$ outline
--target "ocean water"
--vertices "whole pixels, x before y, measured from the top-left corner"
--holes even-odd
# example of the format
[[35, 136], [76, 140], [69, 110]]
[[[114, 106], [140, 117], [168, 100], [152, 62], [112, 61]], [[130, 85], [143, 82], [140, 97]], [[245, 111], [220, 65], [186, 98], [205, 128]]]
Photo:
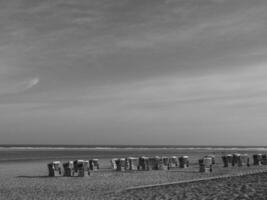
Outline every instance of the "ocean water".
[[157, 155], [161, 156], [168, 155], [177, 155], [175, 156], [184, 155], [203, 154], [203, 155], [215, 153], [218, 154], [237, 152], [241, 153], [246, 152], [267, 152], [267, 147], [261, 146], [262, 147], [250, 146], [177, 146], [159, 146], [161, 145], [153, 146], [144, 146], [146, 145], [138, 146], [116, 145], [58, 145], [0, 145], [0, 162], [27, 161], [50, 160], [62, 160], [75, 159], [106, 158], [111, 158], [131, 156], [153, 156]]

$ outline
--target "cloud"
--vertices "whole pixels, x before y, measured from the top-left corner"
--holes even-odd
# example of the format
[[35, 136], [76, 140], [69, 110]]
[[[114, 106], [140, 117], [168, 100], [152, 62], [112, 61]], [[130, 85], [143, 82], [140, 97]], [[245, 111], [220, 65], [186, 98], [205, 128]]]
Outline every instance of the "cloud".
[[[172, 17], [168, 22], [170, 26], [164, 28], [164, 25], [159, 24], [156, 20], [152, 21], [152, 27], [148, 30], [135, 32], [127, 38], [118, 40], [117, 45], [121, 47], [137, 48], [141, 48], [150, 47], [160, 44], [158, 47], [161, 48], [163, 44], [168, 44], [175, 45], [186, 42], [187, 42], [189, 46], [191, 41], [198, 40], [211, 40], [213, 43], [215, 38], [217, 40], [226, 37], [230, 37], [230, 38], [243, 36], [245, 34], [254, 34], [258, 31], [262, 31], [263, 29], [264, 20], [266, 15], [265, 11], [265, 7], [260, 8], [258, 7], [251, 7], [245, 11], [232, 13], [228, 15], [224, 15], [219, 17], [215, 16], [209, 19], [202, 19], [200, 22], [196, 23], [197, 20], [195, 20], [188, 18], [187, 25], [179, 25], [179, 20], [181, 19], [176, 19], [176, 22]], [[160, 25], [165, 30], [156, 31]], [[191, 13], [193, 10], [188, 9]]]
[[9, 81], [5, 83], [3, 82], [1, 87], [0, 88], [0, 95], [15, 94], [24, 92], [32, 88], [38, 84], [39, 82], [39, 78], [35, 77], [30, 79], [18, 82], [13, 81]]
[[23, 90], [27, 90], [33, 87], [39, 83], [39, 79], [38, 78], [34, 78], [21, 84], [25, 89]]
[[243, 105], [256, 105], [266, 102], [267, 98], [267, 70], [264, 62], [261, 66], [244, 67], [242, 71], [231, 71], [231, 73], [218, 73], [199, 76], [199, 75], [186, 78], [173, 76], [153, 78], [154, 79], [127, 84], [114, 86], [108, 86], [105, 88], [98, 88], [98, 92], [94, 97], [90, 96], [90, 99], [99, 99], [99, 105], [110, 103], [115, 107], [115, 105], [128, 109], [132, 106], [135, 109], [139, 109], [148, 108], [157, 110], [162, 108], [162, 106], [172, 107], [180, 104], [197, 105], [202, 106], [207, 103], [210, 105], [223, 107]]

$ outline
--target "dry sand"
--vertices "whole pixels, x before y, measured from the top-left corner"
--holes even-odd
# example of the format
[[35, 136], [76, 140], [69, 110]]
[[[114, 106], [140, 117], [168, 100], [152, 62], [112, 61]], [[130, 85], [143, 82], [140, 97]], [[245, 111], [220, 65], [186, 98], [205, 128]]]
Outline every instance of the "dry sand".
[[136, 189], [124, 191], [106, 199], [134, 200], [155, 200], [159, 199], [163, 200], [190, 200], [194, 199], [209, 200], [223, 199], [228, 200], [236, 199], [249, 200], [254, 199], [256, 200], [267, 199], [267, 173], [260, 173], [252, 175], [247, 175], [240, 177], [235, 177], [212, 180], [199, 181], [166, 186], [162, 186], [140, 189]]
[[110, 169], [109, 159], [100, 159], [101, 170], [93, 173], [90, 177], [79, 178], [77, 177], [63, 177], [53, 178], [47, 177], [46, 161], [12, 162], [8, 162], [0, 163], [0, 199], [88, 199], [92, 200], [97, 199], [217, 199], [239, 199], [235, 194], [241, 195], [243, 190], [247, 189], [251, 192], [247, 194], [249, 198], [257, 192], [262, 191], [258, 194], [261, 196], [265, 195], [264, 186], [263, 182], [267, 180], [267, 174], [251, 175], [247, 177], [206, 181], [151, 188], [125, 191], [129, 187], [144, 185], [175, 182], [180, 181], [227, 174], [233, 174], [260, 169], [267, 169], [267, 166], [236, 167], [234, 168], [223, 168], [220, 157], [217, 156], [216, 165], [213, 172], [208, 174], [198, 172], [197, 159], [202, 156], [196, 154], [191, 156], [190, 162], [194, 164], [187, 169], [173, 169], [169, 171], [147, 171], [125, 172], [117, 172]]

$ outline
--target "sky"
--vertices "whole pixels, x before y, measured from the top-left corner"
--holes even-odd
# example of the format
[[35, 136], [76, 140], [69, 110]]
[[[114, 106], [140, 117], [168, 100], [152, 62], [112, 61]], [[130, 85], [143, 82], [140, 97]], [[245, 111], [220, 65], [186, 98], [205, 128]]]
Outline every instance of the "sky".
[[114, 145], [118, 144], [131, 145], [266, 145], [267, 133], [267, 1], [261, 0], [95, 0], [0, 0], [0, 144], [96, 144]]

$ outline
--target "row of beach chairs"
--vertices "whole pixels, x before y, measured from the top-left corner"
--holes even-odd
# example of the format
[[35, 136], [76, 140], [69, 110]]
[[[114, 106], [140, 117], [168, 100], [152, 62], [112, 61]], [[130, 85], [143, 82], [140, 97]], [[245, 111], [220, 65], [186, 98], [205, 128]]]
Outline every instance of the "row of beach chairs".
[[244, 154], [234, 153], [235, 154], [230, 154], [222, 156], [222, 160], [224, 165], [224, 167], [235, 166], [240, 166], [238, 167], [245, 166], [250, 166], [250, 161], [249, 156], [248, 154]]
[[[250, 165], [250, 159], [248, 154], [243, 154], [235, 153], [233, 154], [223, 155], [222, 158], [223, 163], [225, 168], [232, 166], [233, 167], [237, 166], [240, 167], [245, 166], [249, 167]], [[211, 155], [213, 156], [206, 156], [203, 158], [199, 160], [199, 171], [202, 172], [212, 172], [212, 167], [215, 163], [215, 156]], [[267, 165], [267, 158], [266, 154], [254, 154], [253, 157], [253, 165], [259, 165], [257, 166], [263, 165]]]
[[[99, 169], [99, 164], [98, 159], [94, 159], [90, 160], [79, 160], [64, 162], [61, 168], [61, 162], [59, 161], [54, 161], [48, 164], [48, 175], [52, 177], [57, 176], [68, 176], [66, 177], [75, 176], [82, 177], [91, 175], [90, 174], [90, 171], [95, 171]], [[62, 169], [63, 167], [63, 171]]]
[[119, 158], [115, 158], [111, 160], [111, 165], [113, 169], [118, 171], [135, 170], [146, 170], [144, 171], [153, 170], [166, 170], [172, 168], [180, 167], [181, 168], [185, 168], [189, 167], [189, 161], [188, 156], [176, 157], [177, 156], [167, 157], [165, 156], [161, 157], [157, 156], [153, 157], [149, 157], [143, 156], [138, 158], [136, 157]]
[[[138, 158], [137, 157], [117, 158], [112, 159], [111, 162], [112, 169], [119, 171], [124, 171], [141, 170], [145, 171], [152, 170], [168, 170], [172, 168], [185, 168], [189, 167], [189, 156], [180, 156], [182, 157], [173, 156], [169, 157], [165, 156], [161, 157], [158, 156], [150, 157], [143, 156]], [[99, 169], [99, 159], [93, 159], [91, 160], [80, 160], [70, 161], [63, 163], [62, 168], [60, 161], [54, 161], [48, 164], [49, 176], [77, 176], [81, 177], [90, 175], [90, 171], [95, 171]], [[237, 166], [239, 167], [244, 166], [250, 166], [249, 154], [243, 154], [236, 153], [232, 154], [222, 155], [222, 159], [224, 167]], [[199, 172], [212, 172], [212, 167], [215, 163], [215, 155], [208, 155], [198, 160], [199, 168]], [[267, 154], [253, 154], [253, 165], [267, 165]]]

